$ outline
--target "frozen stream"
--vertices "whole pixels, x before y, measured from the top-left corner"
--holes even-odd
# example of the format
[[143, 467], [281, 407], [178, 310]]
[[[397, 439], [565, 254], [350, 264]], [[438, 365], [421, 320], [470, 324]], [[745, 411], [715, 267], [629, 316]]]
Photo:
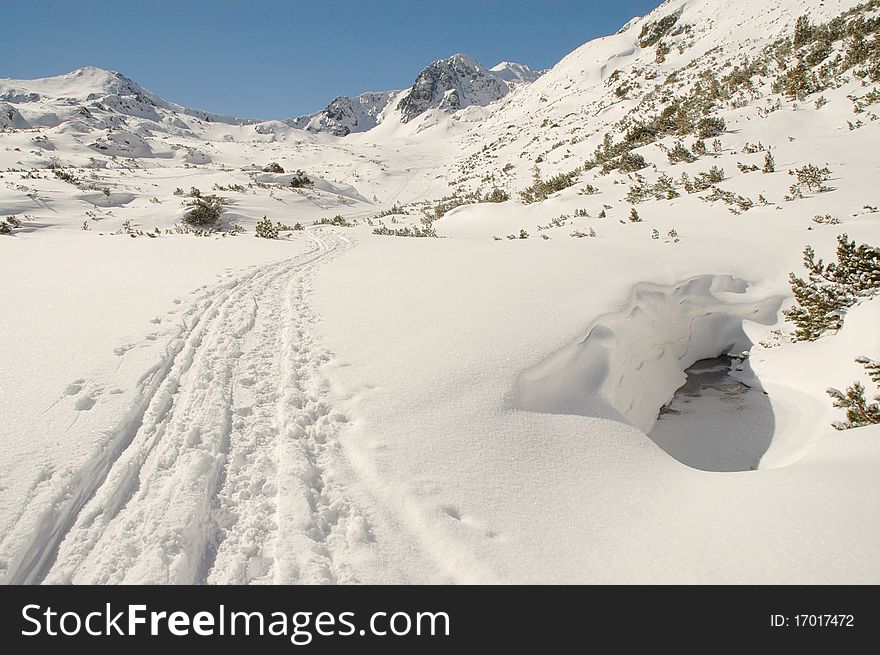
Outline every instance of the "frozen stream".
[[683, 463], [698, 469], [714, 471], [739, 471], [755, 469], [771, 441], [774, 429], [774, 417], [767, 396], [761, 391], [749, 387], [729, 376], [732, 360], [727, 355], [715, 358], [699, 360], [685, 371], [688, 381], [676, 391], [672, 400], [660, 410], [658, 420], [649, 436], [668, 453]]

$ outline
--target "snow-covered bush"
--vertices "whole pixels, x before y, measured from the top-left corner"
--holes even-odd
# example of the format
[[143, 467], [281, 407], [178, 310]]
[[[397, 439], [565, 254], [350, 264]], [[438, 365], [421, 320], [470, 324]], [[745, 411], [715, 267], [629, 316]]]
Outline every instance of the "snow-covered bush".
[[299, 188], [310, 187], [314, 186], [314, 182], [308, 177], [304, 171], [298, 169], [293, 176], [290, 181], [290, 186], [294, 188]]
[[648, 48], [658, 43], [662, 37], [668, 34], [676, 23], [678, 19], [678, 14], [670, 14], [656, 21], [648, 22], [643, 26], [639, 36], [639, 46], [643, 48]]
[[504, 202], [510, 199], [509, 194], [505, 191], [496, 187], [483, 198], [485, 202], [493, 203], [497, 203]]
[[696, 125], [697, 133], [700, 139], [712, 138], [723, 134], [726, 130], [726, 124], [723, 118], [715, 116], [713, 117], [705, 117], [699, 120]]
[[646, 167], [647, 163], [643, 156], [637, 153], [627, 152], [617, 158], [604, 163], [601, 172], [607, 174], [614, 170], [618, 170], [625, 173], [635, 172]]
[[212, 226], [217, 224], [221, 217], [224, 210], [225, 200], [217, 195], [202, 195], [194, 195], [186, 205], [189, 209], [184, 215], [184, 221], [190, 225], [203, 226]]
[[[826, 392], [833, 400], [834, 407], [846, 409], [846, 422], [838, 421], [831, 424], [835, 429], [842, 430], [860, 427], [873, 424], [880, 424], [880, 394], [875, 395], [872, 402], [868, 402], [865, 393], [865, 387], [857, 380], [843, 392], [834, 388], [828, 388]], [[880, 386], [880, 362], [862, 356], [854, 360], [864, 366], [869, 377], [875, 385]]]
[[689, 163], [696, 161], [697, 157], [689, 150], [687, 148], [681, 140], [678, 140], [675, 144], [667, 153], [668, 160], [672, 165], [680, 162]]
[[341, 215], [335, 215], [334, 217], [330, 218], [323, 217], [314, 223], [316, 225], [328, 225], [340, 227], [351, 227], [355, 224], [347, 220]]
[[724, 170], [716, 166], [714, 166], [707, 171], [698, 173], [692, 180], [685, 172], [681, 177], [682, 184], [687, 193], [697, 193], [706, 190], [723, 181], [725, 177]]
[[0, 222], [0, 235], [8, 235], [12, 233], [15, 228], [21, 227], [21, 221], [14, 216], [10, 216]]
[[277, 239], [279, 235], [279, 229], [280, 223], [277, 225], [273, 224], [271, 220], [264, 216], [257, 224], [255, 229], [256, 233], [256, 237], [270, 239]]
[[425, 238], [429, 237], [434, 238], [439, 237], [430, 222], [424, 221], [422, 227], [414, 226], [408, 226], [400, 228], [389, 228], [383, 224], [373, 229], [373, 234], [385, 236], [395, 236], [406, 237]]
[[281, 174], [285, 172], [283, 168], [276, 162], [271, 162], [262, 169], [263, 172]]
[[821, 258], [817, 260], [813, 248], [808, 245], [804, 251], [804, 266], [808, 272], [806, 281], [791, 272], [790, 283], [797, 305], [784, 311], [786, 318], [796, 325], [794, 339], [801, 341], [813, 341], [829, 330], [836, 330], [841, 327], [845, 310], [861, 298], [875, 294], [880, 287], [880, 248], [848, 241], [848, 235], [844, 234], [837, 238], [836, 262], [825, 264]]
[[829, 189], [823, 184], [830, 179], [831, 171], [826, 167], [820, 168], [812, 164], [808, 164], [800, 168], [794, 170], [799, 184], [805, 186], [808, 190], [821, 192]]
[[56, 178], [68, 183], [73, 184], [77, 184], [77, 180], [74, 175], [66, 171], [60, 166], [54, 163], [49, 166]]
[[542, 180], [537, 170], [534, 177], [534, 183], [529, 187], [520, 193], [523, 202], [527, 204], [544, 200], [555, 193], [573, 185], [579, 171], [573, 171], [566, 173], [561, 173], [547, 180]]

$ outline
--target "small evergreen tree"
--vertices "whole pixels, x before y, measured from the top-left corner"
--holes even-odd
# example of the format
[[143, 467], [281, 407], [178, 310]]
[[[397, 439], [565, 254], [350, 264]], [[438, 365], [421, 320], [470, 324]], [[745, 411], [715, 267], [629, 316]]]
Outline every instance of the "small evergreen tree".
[[[873, 402], [868, 402], [865, 393], [865, 387], [857, 380], [844, 393], [834, 388], [829, 388], [825, 391], [833, 400], [834, 407], [846, 409], [846, 421], [832, 423], [835, 429], [842, 430], [860, 427], [873, 424], [880, 424], [880, 394], [874, 396]], [[870, 378], [874, 384], [880, 386], [880, 362], [861, 356], [854, 360], [864, 366]]]
[[775, 172], [775, 160], [772, 154], [768, 151], [766, 151], [762, 172], [766, 174]]
[[719, 117], [704, 117], [697, 122], [697, 133], [700, 139], [716, 137], [722, 134], [726, 131], [726, 124], [723, 118]]
[[[224, 210], [225, 200], [221, 197], [214, 195], [203, 196], [199, 191], [199, 195], [193, 195], [191, 200], [186, 205], [189, 209], [184, 215], [184, 221], [190, 225], [203, 226], [213, 226], [217, 224], [221, 217]], [[195, 192], [199, 189], [193, 189]]]
[[817, 260], [813, 248], [808, 245], [804, 251], [804, 265], [808, 273], [806, 281], [791, 272], [789, 281], [797, 304], [783, 313], [787, 319], [795, 324], [794, 340], [813, 341], [827, 331], [840, 329], [845, 309], [856, 303], [859, 298], [873, 295], [880, 287], [880, 249], [864, 244], [856, 245], [855, 241], [849, 241], [847, 234], [838, 236], [837, 261], [825, 264], [821, 258]]
[[687, 148], [681, 140], [680, 140], [675, 143], [674, 147], [667, 152], [668, 159], [671, 164], [682, 162], [688, 163], [696, 161], [697, 157], [690, 151]]
[[793, 37], [793, 47], [797, 49], [810, 42], [813, 36], [813, 28], [807, 15], [801, 15], [796, 22]]
[[304, 171], [297, 169], [293, 177], [290, 181], [290, 186], [294, 188], [313, 187], [315, 183], [307, 175]]
[[485, 201], [491, 203], [499, 203], [504, 202], [510, 199], [510, 196], [503, 190], [496, 187], [489, 193], [485, 197]]
[[808, 164], [795, 170], [796, 175], [799, 183], [808, 189], [820, 192], [829, 190], [823, 183], [830, 179], [831, 171], [826, 167], [820, 168], [812, 164]]
[[255, 229], [256, 231], [256, 237], [268, 239], [277, 239], [279, 235], [279, 226], [274, 224], [265, 215], [257, 224]]

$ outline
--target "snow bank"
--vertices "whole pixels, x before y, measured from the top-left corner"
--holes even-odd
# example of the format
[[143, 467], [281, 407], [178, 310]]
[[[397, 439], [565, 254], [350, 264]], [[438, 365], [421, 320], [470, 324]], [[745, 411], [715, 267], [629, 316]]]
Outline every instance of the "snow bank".
[[[828, 387], [844, 389], [858, 379], [869, 391], [874, 387], [867, 379], [863, 367], [853, 361], [859, 356], [875, 357], [880, 351], [880, 302], [875, 300], [865, 302], [849, 310], [842, 329], [836, 335], [827, 335], [814, 342], [788, 343], [782, 346], [756, 346], [752, 352], [751, 365], [769, 396], [777, 423], [773, 441], [761, 461], [762, 469], [786, 466], [803, 457], [831, 429], [831, 422], [844, 419], [844, 410], [834, 408], [831, 400], [825, 392]], [[837, 438], [844, 440], [854, 433], [847, 433]]]
[[746, 298], [747, 282], [728, 276], [703, 275], [673, 286], [644, 283], [636, 285], [626, 309], [597, 318], [584, 339], [563, 349], [524, 373], [517, 382], [514, 393], [516, 407], [532, 411], [592, 416], [622, 420], [648, 433], [653, 426], [659, 410], [685, 381], [684, 371], [696, 361], [727, 353], [745, 351], [752, 345], [743, 329], [743, 321], [753, 321], [768, 325], [775, 323], [782, 297]]
[[111, 132], [97, 140], [91, 147], [108, 156], [129, 157], [153, 157], [154, 153], [152, 147], [141, 137], [131, 132], [123, 130]]

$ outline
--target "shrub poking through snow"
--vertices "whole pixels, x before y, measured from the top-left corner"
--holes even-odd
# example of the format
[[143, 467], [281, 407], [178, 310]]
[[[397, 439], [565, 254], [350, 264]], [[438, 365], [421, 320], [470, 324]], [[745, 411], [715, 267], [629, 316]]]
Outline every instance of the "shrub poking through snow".
[[566, 173], [561, 173], [547, 180], [541, 179], [539, 174], [536, 170], [533, 185], [521, 192], [520, 195], [524, 203], [528, 204], [544, 200], [555, 193], [573, 185], [579, 171], [573, 171]]
[[[880, 394], [875, 395], [872, 402], [868, 402], [865, 393], [865, 388], [861, 382], [857, 381], [844, 392], [834, 388], [829, 388], [825, 391], [833, 400], [834, 407], [846, 409], [846, 421], [837, 421], [831, 424], [836, 430], [843, 430], [875, 424], [880, 424]], [[880, 362], [862, 356], [854, 360], [864, 366], [869, 377], [875, 385], [880, 386]]]
[[15, 215], [9, 216], [2, 220], [0, 220], [0, 235], [8, 235], [12, 233], [14, 229], [22, 227], [22, 223]]
[[293, 188], [309, 188], [314, 186], [314, 182], [307, 176], [305, 172], [301, 170], [297, 170], [290, 181], [290, 186]]
[[763, 173], [767, 174], [775, 172], [775, 160], [772, 154], [768, 151], [766, 153], [762, 170]]
[[263, 172], [282, 174], [286, 171], [276, 162], [271, 162], [263, 168]]
[[255, 229], [256, 233], [256, 237], [268, 239], [277, 239], [280, 231], [280, 223], [277, 225], [273, 224], [271, 220], [264, 216], [257, 224]]
[[482, 202], [478, 193], [473, 193], [460, 195], [456, 194], [442, 198], [439, 200], [433, 210], [433, 220], [438, 220], [443, 217], [446, 213], [460, 206]]
[[794, 170], [795, 175], [796, 174], [799, 184], [811, 191], [823, 192], [829, 189], [823, 184], [830, 179], [831, 171], [826, 167], [820, 168], [812, 164], [808, 164], [800, 168]]
[[696, 126], [698, 137], [701, 139], [716, 137], [722, 134], [726, 131], [726, 125], [724, 119], [720, 117], [704, 117], [698, 121]]
[[724, 180], [725, 177], [724, 170], [714, 165], [709, 171], [701, 172], [694, 176], [693, 181], [684, 172], [681, 177], [682, 184], [688, 194], [697, 193], [709, 189]]
[[352, 227], [354, 224], [348, 221], [341, 215], [336, 215], [335, 217], [329, 218], [324, 217], [314, 223], [316, 225], [329, 225], [339, 227]]
[[[225, 202], [223, 198], [216, 195], [202, 195], [199, 191], [198, 195], [193, 195], [191, 200], [186, 205], [189, 209], [184, 216], [184, 221], [190, 225], [201, 226], [213, 226], [218, 223], [222, 215]], [[193, 189], [193, 191], [198, 191], [198, 189]]]
[[373, 229], [373, 234], [384, 236], [392, 236], [422, 238], [437, 238], [438, 236], [430, 222], [424, 222], [422, 227], [414, 226], [407, 226], [400, 228], [390, 228], [383, 224]]
[[643, 48], [648, 48], [658, 43], [663, 37], [669, 33], [678, 20], [677, 14], [670, 14], [656, 21], [648, 22], [643, 26], [639, 36], [639, 46]]
[[667, 156], [671, 164], [675, 164], [681, 162], [688, 163], [696, 161], [697, 157], [689, 150], [687, 148], [681, 140], [678, 140], [675, 144], [667, 153]]
[[844, 234], [837, 238], [837, 261], [825, 264], [821, 258], [817, 260], [813, 248], [808, 245], [804, 251], [804, 266], [808, 272], [806, 280], [790, 273], [790, 283], [797, 305], [784, 311], [786, 318], [797, 326], [793, 337], [798, 341], [813, 341], [829, 330], [836, 330], [841, 327], [845, 310], [862, 298], [875, 294], [880, 287], [880, 248], [848, 241], [848, 235]]
[[53, 163], [48, 167], [52, 170], [55, 177], [65, 182], [76, 185], [77, 181], [76, 177], [72, 174], [66, 171], [58, 165]]
[[618, 170], [625, 173], [635, 172], [646, 167], [647, 163], [643, 156], [637, 153], [631, 152], [626, 152], [618, 158], [605, 162], [601, 170], [602, 174], [607, 174], [614, 170]]
[[484, 197], [484, 201], [490, 203], [499, 203], [504, 202], [510, 199], [509, 194], [505, 191], [496, 187], [489, 193]]

